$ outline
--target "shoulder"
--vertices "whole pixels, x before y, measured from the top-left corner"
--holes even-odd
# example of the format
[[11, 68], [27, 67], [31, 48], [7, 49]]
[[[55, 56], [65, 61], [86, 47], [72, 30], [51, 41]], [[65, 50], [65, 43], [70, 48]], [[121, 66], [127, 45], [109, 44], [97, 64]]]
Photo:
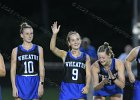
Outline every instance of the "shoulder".
[[94, 62], [91, 66], [93, 68], [94, 67], [99, 68], [99, 62], [98, 64], [99, 61], [98, 60]]
[[123, 62], [119, 59], [113, 58], [115, 59], [115, 63], [118, 64], [123, 64]]
[[43, 49], [43, 47], [39, 45], [37, 45], [38, 47], [38, 49]]
[[87, 54], [85, 54], [86, 58], [86, 61], [90, 61], [90, 56]]
[[38, 49], [38, 52], [41, 53], [43, 52], [43, 48], [41, 46], [37, 45]]
[[19, 47], [16, 47], [12, 49], [12, 52], [17, 52], [17, 48]]
[[16, 57], [18, 49], [17, 51], [17, 48], [19, 47], [15, 47], [14, 49], [13, 47], [12, 54], [11, 53], [12, 57]]
[[120, 59], [116, 59], [115, 57], [115, 64], [117, 71], [119, 69], [123, 69], [124, 68], [124, 64], [123, 63]]
[[91, 66], [91, 68], [92, 72], [99, 73], [100, 71], [100, 69], [98, 61], [94, 62]]

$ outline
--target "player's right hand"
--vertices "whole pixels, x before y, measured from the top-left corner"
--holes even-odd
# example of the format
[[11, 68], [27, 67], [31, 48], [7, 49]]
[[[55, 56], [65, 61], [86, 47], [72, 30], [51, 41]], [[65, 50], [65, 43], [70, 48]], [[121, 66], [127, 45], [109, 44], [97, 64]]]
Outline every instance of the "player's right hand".
[[104, 78], [103, 74], [102, 76], [102, 82], [105, 84], [107, 84], [109, 80], [108, 78]]
[[110, 79], [106, 78], [103, 80], [104, 84], [107, 84], [109, 80]]
[[53, 34], [57, 34], [58, 33], [60, 29], [60, 25], [57, 25], [57, 21], [55, 22], [54, 23], [51, 27]]
[[13, 97], [17, 98], [18, 96], [18, 91], [16, 87], [14, 87], [13, 90]]

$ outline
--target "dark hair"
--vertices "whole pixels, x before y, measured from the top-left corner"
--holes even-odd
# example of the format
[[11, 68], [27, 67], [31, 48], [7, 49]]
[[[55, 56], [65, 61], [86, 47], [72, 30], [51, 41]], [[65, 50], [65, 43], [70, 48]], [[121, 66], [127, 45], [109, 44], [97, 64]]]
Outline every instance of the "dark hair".
[[[70, 41], [70, 37], [72, 34], [80, 34], [78, 32], [75, 31], [70, 31], [70, 32], [69, 31], [67, 36], [67, 44], [68, 44], [70, 50], [71, 48], [68, 43]], [[79, 36], [80, 36], [80, 35]], [[80, 37], [81, 38], [81, 37]]]
[[20, 25], [20, 33], [23, 33], [23, 30], [26, 28], [32, 28], [28, 23], [24, 22]]
[[105, 43], [98, 48], [98, 52], [106, 52], [107, 55], [111, 55], [111, 58], [114, 58], [114, 54], [112, 50], [112, 47], [108, 45], [110, 44], [106, 42], [103, 42]]

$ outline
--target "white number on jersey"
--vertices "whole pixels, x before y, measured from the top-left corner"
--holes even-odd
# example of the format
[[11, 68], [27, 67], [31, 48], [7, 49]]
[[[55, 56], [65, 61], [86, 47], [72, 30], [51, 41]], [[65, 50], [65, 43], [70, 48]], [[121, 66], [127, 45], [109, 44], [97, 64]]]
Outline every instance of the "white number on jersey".
[[26, 60], [24, 63], [25, 68], [24, 73], [33, 73], [34, 71], [33, 62], [31, 61], [27, 62]]
[[73, 69], [72, 72], [72, 80], [77, 80], [78, 78], [78, 69]]

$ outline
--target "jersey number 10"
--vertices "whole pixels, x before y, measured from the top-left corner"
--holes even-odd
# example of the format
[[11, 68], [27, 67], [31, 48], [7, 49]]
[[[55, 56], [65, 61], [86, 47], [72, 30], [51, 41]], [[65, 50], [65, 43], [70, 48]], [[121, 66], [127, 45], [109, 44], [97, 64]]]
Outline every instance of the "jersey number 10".
[[31, 61], [27, 61], [29, 62], [25, 61], [24, 64], [25, 68], [24, 73], [33, 73], [34, 71], [33, 62]]

